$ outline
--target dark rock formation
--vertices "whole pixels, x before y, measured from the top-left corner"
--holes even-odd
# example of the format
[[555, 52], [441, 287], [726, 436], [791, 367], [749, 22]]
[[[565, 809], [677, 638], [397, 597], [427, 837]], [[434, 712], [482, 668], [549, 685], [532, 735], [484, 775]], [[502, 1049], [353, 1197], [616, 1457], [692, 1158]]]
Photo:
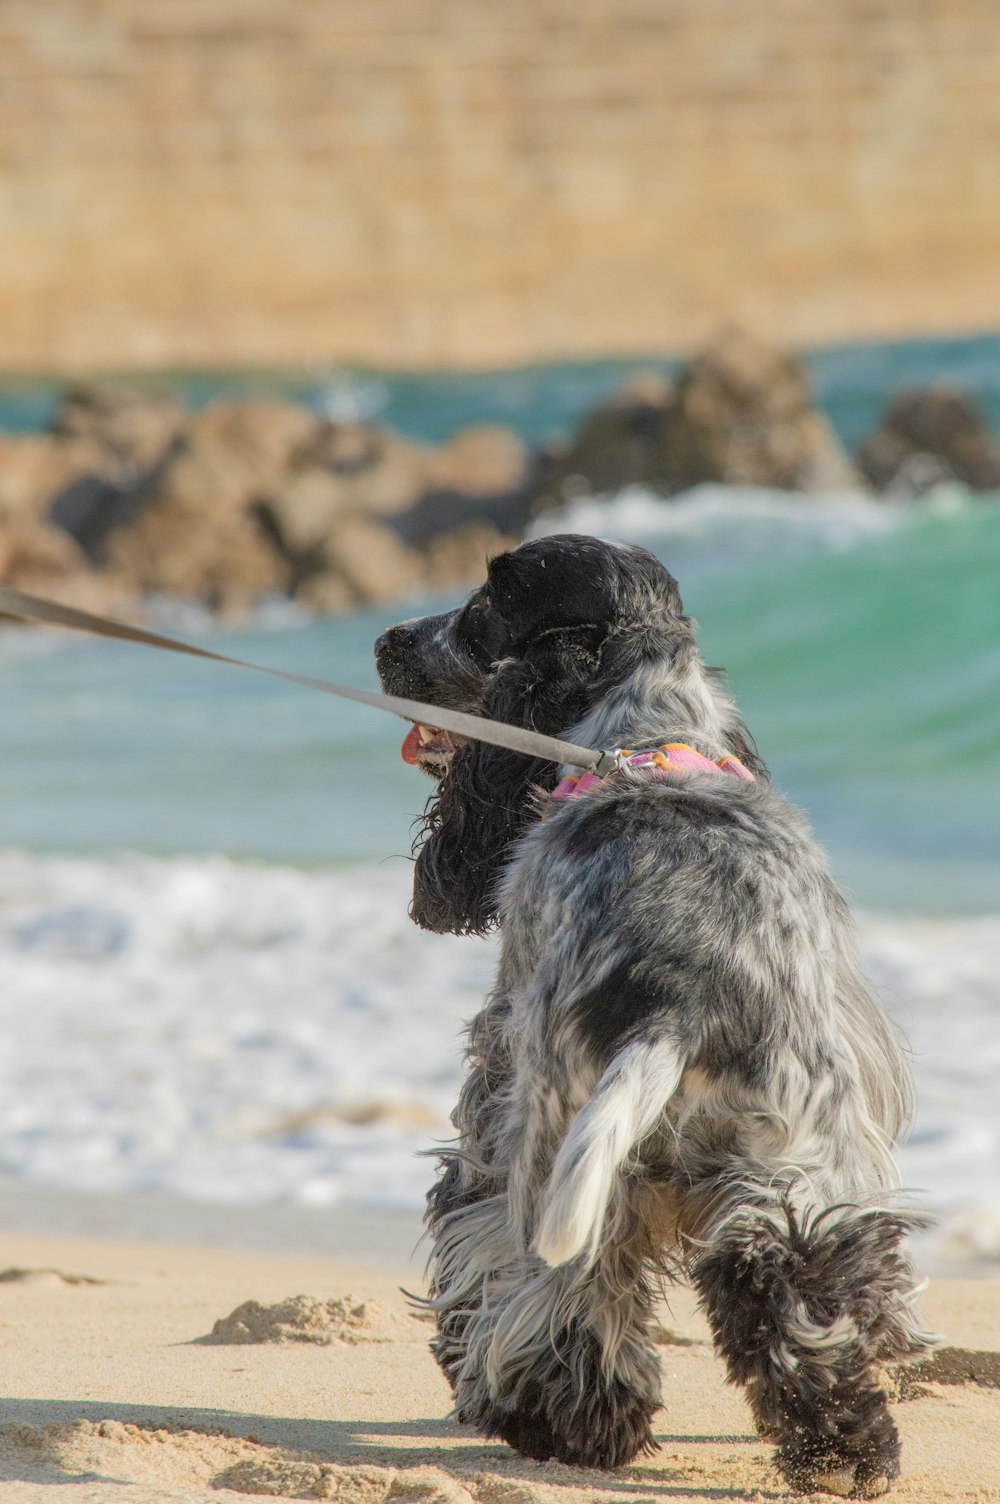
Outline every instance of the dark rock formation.
[[691, 362], [678, 380], [675, 400], [665, 414], [663, 440], [672, 492], [708, 481], [813, 492], [849, 489], [857, 486], [857, 475], [824, 417], [812, 406], [806, 371], [801, 361], [791, 353], [766, 344], [736, 329], [730, 329]]
[[307, 411], [284, 401], [217, 401], [190, 416], [165, 457], [145, 481], [137, 515], [108, 532], [101, 549], [101, 561], [127, 580], [136, 593], [165, 592], [199, 599], [228, 614], [241, 612], [263, 595], [288, 589], [289, 569], [258, 524], [252, 510], [256, 500], [280, 487], [295, 449], [318, 421]]
[[182, 404], [172, 396], [113, 383], [80, 382], [68, 387], [52, 420], [53, 450], [74, 458], [67, 481], [51, 495], [48, 511], [51, 520], [78, 543], [93, 563], [101, 564], [104, 542], [113, 529], [131, 524], [143, 509], [155, 478], [177, 446], [186, 415]]
[[289, 471], [278, 485], [256, 503], [255, 511], [262, 528], [289, 566], [292, 592], [315, 608], [330, 609], [330, 601], [391, 600], [425, 586], [441, 589], [472, 582], [482, 570], [488, 553], [521, 536], [534, 495], [532, 458], [511, 430], [486, 425], [466, 430], [439, 448], [418, 444], [373, 424], [323, 422], [295, 449]]
[[892, 401], [880, 426], [867, 438], [858, 455], [861, 471], [876, 489], [903, 495], [916, 495], [942, 481], [956, 480], [978, 491], [1000, 490], [1000, 448], [975, 401], [960, 390], [939, 386], [900, 394]]
[[37, 593], [55, 593], [79, 605], [98, 605], [107, 588], [114, 594], [115, 582], [102, 583], [78, 543], [50, 520], [48, 514], [50, 500], [91, 457], [87, 446], [60, 445], [47, 435], [16, 437], [0, 435], [0, 579]]
[[52, 431], [60, 440], [84, 440], [103, 458], [108, 471], [130, 470], [137, 474], [151, 469], [168, 448], [185, 423], [186, 413], [182, 403], [171, 394], [110, 382], [77, 382], [67, 388], [53, 418]]
[[656, 372], [646, 372], [635, 376], [618, 392], [587, 416], [572, 443], [553, 455], [547, 486], [553, 496], [569, 496], [582, 492], [601, 494], [613, 492], [629, 484], [644, 484], [655, 490], [670, 491], [669, 460], [664, 447], [664, 427], [667, 413], [676, 396], [672, 381]]
[[499, 536], [522, 537], [538, 495], [539, 464], [514, 432], [498, 425], [477, 425], [462, 431], [431, 454], [424, 486], [412, 503], [392, 519], [397, 535], [413, 547], [424, 547], [436, 538], [472, 528], [487, 529]]
[[[389, 603], [428, 588], [452, 593], [480, 579], [488, 556], [521, 540], [532, 516], [582, 492], [603, 493], [637, 482], [668, 497], [704, 481], [786, 488], [807, 492], [855, 488], [858, 478], [825, 421], [810, 405], [806, 373], [797, 358], [729, 329], [671, 380], [655, 373], [638, 376], [585, 419], [572, 443], [542, 455], [531, 454], [513, 431], [496, 425], [472, 426], [439, 446], [418, 443], [373, 422], [333, 422], [292, 403], [274, 400], [217, 401], [193, 413], [172, 398], [109, 384], [79, 384], [69, 389], [48, 435], [0, 438], [0, 579], [105, 609], [158, 591], [195, 599], [236, 615], [267, 594], [286, 593], [316, 611], [344, 611], [369, 602]], [[935, 479], [954, 478], [981, 489], [1000, 488], [1000, 452], [973, 403], [959, 393], [939, 389], [899, 397], [862, 451], [863, 472], [879, 489], [918, 490]]]
[[217, 401], [191, 414], [170, 399], [89, 383], [71, 388], [58, 411], [51, 435], [0, 446], [0, 535], [6, 579], [56, 582], [85, 574], [133, 600], [154, 591], [198, 599], [227, 614], [238, 614], [269, 593], [288, 593], [316, 611], [342, 611], [367, 602], [388, 602], [424, 588], [459, 587], [480, 576], [489, 553], [519, 539], [535, 494], [535, 461], [511, 430], [485, 425], [464, 431], [440, 447], [418, 444], [373, 423], [332, 423], [292, 403], [259, 400]]
[[762, 486], [810, 492], [856, 489], [859, 478], [824, 417], [812, 407], [805, 368], [795, 355], [768, 345], [737, 329], [729, 329], [682, 370], [673, 385], [656, 376], [633, 383], [590, 416], [571, 447], [556, 459], [551, 485], [552, 494], [566, 496], [583, 489], [603, 493], [636, 482], [670, 495], [705, 482]]

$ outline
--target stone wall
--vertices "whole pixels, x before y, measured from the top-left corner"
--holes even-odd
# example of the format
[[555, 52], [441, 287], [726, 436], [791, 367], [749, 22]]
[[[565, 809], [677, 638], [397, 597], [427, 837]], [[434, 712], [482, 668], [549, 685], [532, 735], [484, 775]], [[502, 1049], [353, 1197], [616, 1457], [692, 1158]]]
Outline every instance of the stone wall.
[[1000, 325], [1000, 7], [995, 0], [530, 0], [0, 0], [0, 369], [52, 369], [361, 359], [391, 365], [508, 363], [540, 357], [683, 348], [731, 314], [797, 341]]

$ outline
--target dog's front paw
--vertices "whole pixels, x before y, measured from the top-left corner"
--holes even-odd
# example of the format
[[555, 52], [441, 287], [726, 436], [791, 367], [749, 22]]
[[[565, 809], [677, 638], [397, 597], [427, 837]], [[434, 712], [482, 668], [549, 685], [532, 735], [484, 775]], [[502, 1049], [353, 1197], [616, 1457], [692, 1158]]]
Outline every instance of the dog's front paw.
[[499, 1413], [489, 1432], [505, 1442], [521, 1455], [539, 1461], [547, 1461], [560, 1456], [560, 1442], [543, 1410], [518, 1407], [513, 1412]]
[[559, 1449], [555, 1454], [558, 1460], [571, 1465], [610, 1470], [625, 1466], [642, 1454], [656, 1451], [651, 1428], [651, 1419], [657, 1407], [634, 1393], [621, 1382], [613, 1382], [605, 1387], [597, 1414], [579, 1413], [559, 1425]]
[[612, 1379], [596, 1383], [592, 1392], [584, 1395], [568, 1393], [557, 1384], [547, 1393], [545, 1407], [553, 1447], [549, 1455], [566, 1465], [606, 1470], [612, 1470], [626, 1465], [643, 1453], [655, 1450], [650, 1423], [657, 1406], [632, 1390], [622, 1380]]
[[565, 1394], [548, 1392], [537, 1386], [527, 1386], [509, 1408], [497, 1402], [460, 1406], [456, 1414], [460, 1422], [473, 1426], [482, 1434], [503, 1440], [521, 1455], [540, 1461], [555, 1460], [571, 1466], [610, 1470], [626, 1465], [642, 1452], [654, 1450], [650, 1422], [656, 1407], [620, 1384], [605, 1385], [600, 1394], [574, 1404]]
[[886, 1415], [884, 1424], [862, 1441], [816, 1437], [796, 1439], [786, 1443], [776, 1454], [776, 1462], [790, 1486], [801, 1493], [821, 1492], [851, 1499], [874, 1499], [886, 1493], [900, 1472], [900, 1445], [895, 1426]]
[[559, 1443], [549, 1421], [542, 1395], [536, 1386], [525, 1386], [515, 1403], [498, 1401], [481, 1394], [466, 1394], [454, 1413], [459, 1423], [472, 1427], [482, 1435], [504, 1441], [522, 1455], [542, 1462], [558, 1456]]

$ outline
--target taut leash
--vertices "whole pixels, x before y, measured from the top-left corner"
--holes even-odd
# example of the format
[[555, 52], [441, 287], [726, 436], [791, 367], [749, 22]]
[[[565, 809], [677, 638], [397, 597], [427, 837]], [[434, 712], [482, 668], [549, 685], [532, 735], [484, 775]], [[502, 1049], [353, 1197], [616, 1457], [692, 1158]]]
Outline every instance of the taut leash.
[[388, 711], [402, 718], [524, 754], [572, 766], [604, 776], [618, 765], [617, 753], [586, 748], [522, 728], [419, 701], [349, 687], [334, 682], [296, 674], [243, 660], [18, 590], [12, 586], [0, 585], [0, 614], [27, 623], [53, 625], [213, 661], [264, 674], [311, 689]]

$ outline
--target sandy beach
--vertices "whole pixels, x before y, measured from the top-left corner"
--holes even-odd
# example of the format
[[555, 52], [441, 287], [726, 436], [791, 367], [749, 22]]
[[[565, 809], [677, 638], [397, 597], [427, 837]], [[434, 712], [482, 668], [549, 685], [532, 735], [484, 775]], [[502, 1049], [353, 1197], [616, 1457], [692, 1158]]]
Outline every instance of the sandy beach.
[[[449, 1420], [449, 1393], [427, 1350], [428, 1324], [410, 1315], [399, 1284], [414, 1285], [419, 1277], [400, 1259], [396, 1270], [333, 1258], [19, 1232], [4, 1236], [0, 1248], [0, 1490], [4, 1504], [203, 1501], [252, 1496], [340, 1499], [343, 1504], [573, 1504], [665, 1498], [675, 1501], [793, 1499], [753, 1432], [742, 1397], [727, 1386], [689, 1292], [680, 1289], [662, 1313], [661, 1345], [667, 1406], [657, 1420], [658, 1453], [638, 1465], [608, 1475], [525, 1461], [500, 1444], [484, 1443]], [[904, 1441], [904, 1475], [891, 1496], [909, 1504], [995, 1504], [1000, 1495], [1000, 1281], [940, 1280], [925, 1295], [925, 1313], [949, 1347], [896, 1412]]]

